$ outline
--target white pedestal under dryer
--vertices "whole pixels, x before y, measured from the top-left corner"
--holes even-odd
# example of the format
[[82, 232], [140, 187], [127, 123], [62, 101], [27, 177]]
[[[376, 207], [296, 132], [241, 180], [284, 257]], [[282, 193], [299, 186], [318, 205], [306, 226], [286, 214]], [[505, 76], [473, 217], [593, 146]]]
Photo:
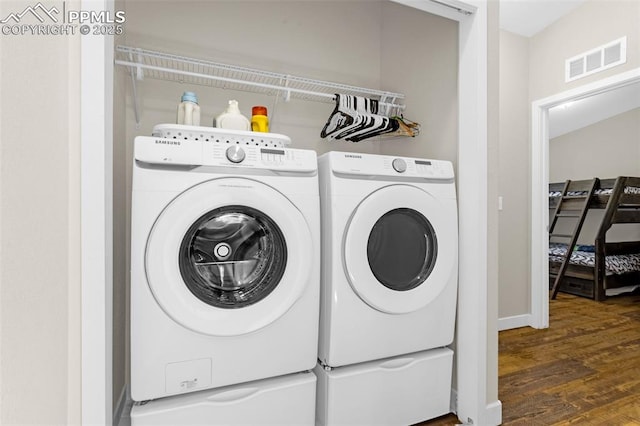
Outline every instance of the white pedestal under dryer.
[[356, 425], [379, 426], [404, 426], [414, 424], [446, 414], [450, 412], [452, 363], [453, 351], [447, 348], [439, 348], [426, 351], [336, 368], [325, 368], [318, 364], [314, 371], [318, 379], [316, 413], [316, 426], [349, 426]]
[[446, 346], [452, 343], [456, 316], [458, 249], [457, 207], [453, 168], [451, 162], [410, 158], [337, 152], [330, 152], [319, 157], [322, 218], [322, 248], [323, 252], [319, 360], [325, 366], [338, 367]]
[[317, 343], [319, 292], [319, 203], [316, 153], [312, 151], [283, 148], [284, 136], [174, 125], [175, 130], [163, 128], [159, 137], [137, 137], [135, 141], [132, 192], [131, 293], [131, 392], [133, 401], [141, 401], [283, 375], [313, 369], [317, 358]]

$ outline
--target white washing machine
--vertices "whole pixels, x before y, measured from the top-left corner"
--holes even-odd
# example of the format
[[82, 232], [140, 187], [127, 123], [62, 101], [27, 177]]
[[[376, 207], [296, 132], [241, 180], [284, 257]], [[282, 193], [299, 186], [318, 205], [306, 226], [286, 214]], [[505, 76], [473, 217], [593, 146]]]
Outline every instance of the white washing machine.
[[323, 366], [338, 367], [446, 346], [452, 343], [456, 316], [458, 248], [457, 207], [453, 168], [451, 162], [432, 160], [364, 154], [330, 152], [319, 157], [320, 190], [322, 214], [322, 276], [319, 360]]
[[136, 402], [313, 369], [316, 362], [319, 294], [319, 205], [316, 155], [313, 151], [284, 148], [288, 139], [282, 135], [227, 131], [185, 126], [154, 129], [156, 136], [135, 138], [132, 193], [131, 298], [131, 395]]

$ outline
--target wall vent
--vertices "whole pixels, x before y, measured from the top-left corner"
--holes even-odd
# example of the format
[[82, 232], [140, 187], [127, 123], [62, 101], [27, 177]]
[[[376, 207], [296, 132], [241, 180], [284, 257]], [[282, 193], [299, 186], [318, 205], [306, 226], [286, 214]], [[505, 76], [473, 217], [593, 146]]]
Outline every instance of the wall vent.
[[596, 48], [575, 56], [566, 60], [565, 65], [565, 81], [568, 82], [626, 63], [626, 54], [627, 36], [621, 38]]

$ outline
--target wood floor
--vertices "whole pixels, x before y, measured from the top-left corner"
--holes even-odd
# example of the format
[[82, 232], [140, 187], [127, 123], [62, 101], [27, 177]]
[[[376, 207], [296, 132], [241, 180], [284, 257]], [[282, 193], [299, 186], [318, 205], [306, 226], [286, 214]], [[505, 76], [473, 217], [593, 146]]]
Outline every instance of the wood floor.
[[[536, 330], [528, 327], [500, 332], [499, 340], [499, 398], [503, 405], [503, 425], [640, 425], [640, 295], [631, 295], [608, 298], [604, 303], [560, 293], [556, 300], [550, 301], [550, 329]], [[425, 426], [452, 425], [459, 423], [454, 415], [450, 415], [421, 424]]]

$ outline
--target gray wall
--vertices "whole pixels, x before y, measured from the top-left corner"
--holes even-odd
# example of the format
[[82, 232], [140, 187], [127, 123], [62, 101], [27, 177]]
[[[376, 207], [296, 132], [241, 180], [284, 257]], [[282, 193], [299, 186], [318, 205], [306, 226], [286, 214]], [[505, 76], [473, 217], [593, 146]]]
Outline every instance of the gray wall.
[[[640, 67], [640, 2], [619, 0], [590, 0], [528, 40], [528, 95], [527, 99], [528, 105], [534, 101], [626, 71]], [[509, 265], [503, 264], [500, 270], [500, 317], [525, 315], [530, 312], [529, 306], [522, 305], [522, 301], [527, 300], [531, 291], [529, 268], [528, 252], [523, 252], [523, 240], [530, 248], [530, 209], [528, 203], [511, 204], [511, 200], [505, 197], [505, 208], [501, 215], [500, 253], [521, 253], [526, 266], [518, 262], [513, 269], [520, 268], [518, 272], [509, 270]], [[564, 65], [566, 59], [624, 36], [628, 36], [627, 45], [627, 63], [569, 83], [564, 83]], [[528, 191], [530, 187], [530, 159], [529, 145], [521, 141], [522, 135], [512, 141], [501, 137], [501, 149], [509, 150], [511, 158], [515, 158], [520, 167], [527, 169], [527, 182], [522, 182], [520, 169], [508, 170], [501, 160], [501, 192], [514, 194], [518, 191]], [[507, 69], [524, 72], [521, 52], [502, 50], [501, 55]], [[501, 130], [507, 131], [511, 125], [508, 120], [516, 120], [524, 125], [529, 133], [529, 109], [511, 118], [501, 116]], [[501, 83], [501, 100], [512, 105], [518, 105], [524, 95], [521, 88], [510, 94]], [[527, 218], [526, 222], [513, 223], [513, 217]], [[504, 219], [508, 207], [510, 219]], [[522, 238], [510, 237], [507, 231]], [[509, 46], [509, 41], [505, 41], [502, 46]], [[501, 263], [510, 258], [508, 254], [505, 260], [501, 257]], [[508, 109], [500, 107], [506, 115]], [[502, 42], [507, 37], [503, 33]], [[502, 223], [503, 219], [512, 223]], [[523, 278], [526, 269], [527, 277]]]
[[[80, 83], [79, 36], [3, 36], [0, 42], [0, 175], [0, 424], [79, 424], [81, 404], [80, 241], [80, 134], [79, 117]], [[29, 1], [4, 2], [0, 2], [0, 17], [23, 10], [34, 3]]]
[[[128, 286], [129, 282], [130, 226], [130, 188], [128, 179], [131, 164], [128, 157], [126, 138], [126, 92], [130, 77], [122, 67], [116, 67], [114, 75], [113, 124], [113, 266], [113, 328], [112, 369], [113, 373], [112, 394], [113, 406], [115, 410], [120, 400], [125, 397], [123, 393], [129, 376], [128, 354], [129, 350], [129, 295]], [[115, 1], [114, 10], [127, 10], [123, 0]], [[115, 45], [124, 44], [125, 35], [115, 36]]]
[[500, 31], [500, 107], [499, 193], [503, 198], [503, 209], [499, 213], [499, 274], [500, 278], [499, 305], [499, 317], [503, 318], [520, 315], [530, 310], [530, 296], [526, 288], [529, 278], [529, 262], [530, 246], [528, 229], [530, 205], [529, 172], [529, 109], [528, 93], [529, 71], [529, 39], [506, 31]]
[[549, 176], [550, 182], [561, 182], [568, 179], [576, 180], [589, 179], [594, 177], [611, 178], [621, 175], [630, 176], [640, 176], [640, 107], [629, 111], [550, 140], [549, 149], [550, 161]]
[[[622, 72], [640, 67], [640, 2], [625, 0], [590, 0], [530, 39], [530, 97], [531, 101], [543, 98], [611, 76]], [[568, 83], [564, 83], [564, 72], [565, 60], [569, 58], [619, 38], [627, 35], [627, 63]]]
[[415, 138], [398, 138], [381, 141], [380, 154], [433, 158], [449, 160], [457, 164], [458, 113], [457, 78], [458, 58], [458, 25], [452, 21], [391, 3], [383, 3], [380, 39], [381, 49], [380, 79], [385, 89], [406, 94], [406, 117], [422, 124], [421, 134]]
[[[422, 134], [415, 138], [398, 138], [382, 142], [373, 140], [355, 143], [320, 139], [319, 132], [333, 109], [333, 104], [294, 100], [288, 103], [258, 94], [147, 80], [140, 85], [142, 120], [139, 130], [132, 123], [132, 114], [128, 114], [127, 136], [130, 141], [136, 134], [149, 134], [154, 124], [175, 122], [175, 109], [182, 91], [193, 89], [199, 95], [203, 125], [210, 125], [213, 118], [225, 108], [229, 99], [237, 99], [244, 114], [249, 116], [251, 105], [265, 104], [272, 115], [271, 131], [290, 135], [294, 147], [313, 149], [320, 153], [332, 150], [342, 150], [442, 158], [456, 161], [457, 152], [457, 23], [396, 4], [383, 1], [348, 1], [200, 2], [160, 2], [127, 2], [127, 29], [125, 40], [127, 44], [238, 65], [355, 85], [404, 92], [407, 97], [406, 117], [422, 124]], [[246, 10], [261, 10], [260, 15], [247, 15]], [[150, 4], [154, 12], [154, 19], [148, 19]]]
[[[614, 178], [618, 176], [640, 176], [640, 107], [594, 124], [552, 139], [549, 146], [550, 156], [550, 182], [560, 182], [570, 179], [574, 180], [589, 179], [594, 177], [607, 178]], [[604, 214], [604, 210], [591, 210], [588, 214], [578, 242], [582, 244], [594, 244], [594, 239]], [[606, 236], [611, 241], [628, 241], [640, 239], [640, 224], [622, 224], [613, 226]], [[559, 226], [566, 225], [559, 222]]]

